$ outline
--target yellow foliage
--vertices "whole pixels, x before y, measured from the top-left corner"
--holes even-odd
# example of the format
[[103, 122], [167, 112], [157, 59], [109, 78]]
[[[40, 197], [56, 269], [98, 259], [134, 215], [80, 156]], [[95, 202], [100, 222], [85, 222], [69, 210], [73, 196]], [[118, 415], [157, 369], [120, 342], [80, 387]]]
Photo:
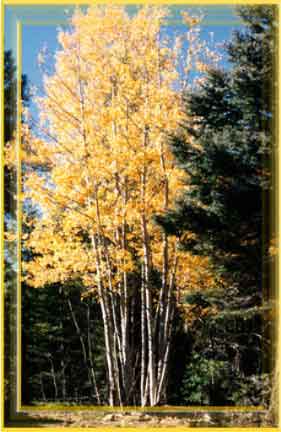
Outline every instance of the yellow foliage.
[[[34, 261], [24, 264], [28, 282], [36, 286], [80, 276], [88, 288], [87, 293], [96, 293], [98, 265], [104, 288], [118, 289], [123, 274], [136, 270], [136, 255], [143, 259], [143, 234], [140, 221], [146, 219], [153, 265], [162, 272], [163, 264], [163, 233], [152, 221], [153, 215], [163, 211], [174, 202], [182, 185], [183, 171], [176, 167], [166, 139], [167, 134], [176, 128], [182, 114], [180, 94], [175, 90], [175, 82], [179, 80], [177, 51], [167, 44], [159, 44], [161, 24], [168, 13], [168, 9], [148, 6], [140, 8], [134, 16], [129, 16], [123, 6], [91, 6], [85, 14], [78, 10], [71, 19], [72, 31], [59, 33], [58, 38], [61, 48], [56, 54], [55, 73], [44, 79], [45, 95], [37, 99], [41, 121], [41, 128], [48, 133], [46, 139], [39, 138], [27, 129], [23, 147], [24, 162], [31, 167], [25, 174], [24, 186], [25, 196], [42, 209], [42, 218], [38, 220], [26, 243], [37, 255]], [[211, 286], [212, 279], [207, 260], [175, 251], [177, 239], [171, 238], [168, 242], [168, 264], [170, 273], [177, 253], [178, 261], [176, 276], [176, 286], [185, 290], [192, 286]], [[184, 20], [187, 25], [186, 38], [191, 42], [186, 58], [187, 64], [193, 64], [192, 51], [198, 59], [198, 52], [192, 46], [199, 46], [195, 35], [189, 28], [198, 24], [198, 19], [185, 15]], [[48, 174], [34, 172], [32, 166], [48, 166]], [[203, 67], [198, 60], [197, 65], [200, 71]], [[177, 40], [177, 50], [183, 46]], [[10, 149], [10, 160], [15, 157]]]

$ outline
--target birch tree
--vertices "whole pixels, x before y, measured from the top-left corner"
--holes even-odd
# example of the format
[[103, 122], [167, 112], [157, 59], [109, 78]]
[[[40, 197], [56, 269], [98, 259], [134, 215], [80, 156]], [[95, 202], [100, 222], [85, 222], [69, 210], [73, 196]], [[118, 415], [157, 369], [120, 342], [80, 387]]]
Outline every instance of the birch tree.
[[[24, 197], [39, 208], [42, 216], [31, 222], [34, 228], [24, 241], [33, 252], [33, 259], [24, 266], [26, 281], [39, 288], [47, 283], [81, 280], [85, 288], [85, 296], [94, 296], [98, 299], [102, 313], [108, 388], [108, 402], [109, 406], [134, 404], [154, 406], [164, 401], [175, 309], [180, 291], [202, 282], [202, 275], [208, 285], [211, 279], [208, 261], [178, 250], [178, 235], [168, 237], [153, 221], [153, 214], [164, 212], [175, 199], [183, 178], [182, 170], [177, 167], [167, 144], [166, 135], [176, 127], [181, 118], [181, 99], [179, 88], [183, 85], [181, 67], [188, 73], [194, 65], [202, 69], [197, 31], [198, 21], [185, 14], [186, 32], [172, 42], [161, 36], [162, 24], [169, 12], [164, 8], [143, 7], [130, 17], [123, 6], [89, 7], [86, 13], [77, 10], [71, 19], [69, 32], [60, 31], [58, 37], [61, 47], [55, 58], [55, 71], [44, 78], [44, 96], [37, 100], [40, 116], [40, 134], [25, 130], [23, 157], [27, 165], [24, 178]], [[44, 170], [34, 170], [35, 165], [48, 167]]]

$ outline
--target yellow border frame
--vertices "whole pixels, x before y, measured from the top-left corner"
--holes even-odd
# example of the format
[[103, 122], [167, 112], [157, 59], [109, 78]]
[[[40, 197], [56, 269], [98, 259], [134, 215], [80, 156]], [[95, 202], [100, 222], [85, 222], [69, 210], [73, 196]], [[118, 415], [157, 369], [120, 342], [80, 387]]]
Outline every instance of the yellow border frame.
[[[2, 36], [0, 45], [1, 59], [1, 114], [3, 120], [4, 112], [4, 6], [21, 6], [40, 5], [44, 6], [53, 5], [88, 5], [94, 1], [76, 0], [74, 3], [68, 0], [48, 0], [44, 1], [32, 0], [1, 0], [1, 22]], [[257, 5], [261, 4], [280, 5], [278, 11], [278, 20], [280, 24], [280, 13], [281, 3], [277, 0], [258, 0], [252, 1], [236, 0], [200, 0], [196, 1], [192, 0], [154, 0], [150, 1], [144, 0], [113, 0], [113, 4], [142, 4], [193, 5], [234, 5], [238, 4]], [[17, 130], [16, 134], [17, 150], [16, 156], [17, 160], [17, 172], [21, 174], [21, 90], [22, 58], [22, 22], [18, 20], [16, 24], [17, 30], [16, 40], [17, 50]], [[2, 339], [1, 348], [1, 394], [3, 398], [0, 413], [2, 431], [17, 431], [18, 427], [5, 427], [4, 422], [4, 287], [4, 258], [2, 253], [1, 258], [1, 305], [2, 309], [1, 330]], [[168, 412], [184, 411], [188, 412], [227, 411], [231, 409], [232, 412], [248, 412], [261, 411], [264, 407], [174, 407]], [[17, 412], [25, 411], [53, 411], [52, 408], [45, 407], [39, 408], [21, 406], [21, 357], [17, 356], [16, 374], [17, 390]], [[16, 351], [21, 353], [21, 332], [19, 331], [21, 320], [21, 271], [17, 273], [17, 346]], [[221, 431], [221, 427], [210, 427], [206, 428], [177, 426], [179, 427], [147, 427], [146, 430], [151, 431], [160, 430], [164, 432], [176, 430], [185, 431], [191, 430], [208, 431]], [[17, 201], [17, 263], [19, 271], [21, 263], [21, 198]], [[278, 427], [246, 428], [231, 427], [232, 432], [261, 430], [272, 431], [281, 430], [281, 404], [278, 404]], [[278, 372], [280, 373], [281, 354], [281, 320], [277, 315], [277, 356]], [[1, 145], [1, 162], [1, 203], [4, 210], [4, 178], [3, 167], [4, 163], [3, 154], [4, 145]], [[280, 203], [281, 193], [280, 188], [279, 169], [281, 161], [280, 153], [278, 151], [278, 168], [277, 179], [279, 188], [278, 201], [278, 216], [280, 213]], [[4, 217], [2, 211], [1, 218], [1, 226], [0, 230], [2, 251], [4, 250]], [[116, 431], [116, 427], [103, 426], [86, 429], [93, 431]], [[63, 407], [55, 408], [54, 411], [61, 410], [69, 411], [78, 410], [87, 410], [87, 407]], [[279, 29], [278, 34], [278, 71], [281, 71], [280, 40], [281, 33]], [[109, 407], [89, 407], [88, 410], [107, 411], [120, 411], [120, 409], [113, 409]], [[21, 176], [17, 175], [17, 195], [21, 196]], [[278, 373], [278, 400], [280, 400], [281, 390], [281, 377]], [[4, 127], [2, 121], [0, 126], [1, 142], [4, 143]], [[281, 306], [279, 292], [276, 301], [276, 310], [279, 311]], [[278, 102], [281, 100], [280, 78], [278, 76]], [[19, 427], [24, 431], [34, 431], [39, 428]], [[136, 431], [137, 427], [123, 427], [127, 432]], [[279, 131], [280, 112], [278, 104], [277, 115], [278, 119], [277, 126]], [[44, 427], [48, 431], [64, 429], [60, 427], [50, 428]], [[108, 3], [108, 0], [101, 0], [94, 3], [103, 4]], [[281, 257], [278, 253], [278, 270], [280, 269]], [[279, 245], [281, 238], [279, 228], [277, 234]], [[85, 428], [74, 428], [73, 431], [80, 431]], [[166, 411], [158, 408], [150, 411]], [[279, 280], [279, 273], [276, 278]], [[279, 145], [279, 135], [277, 135]], [[32, 24], [27, 22], [23, 24]]]
[[17, 411], [20, 411], [21, 405], [21, 362], [21, 357], [20, 355], [22, 346], [21, 323], [22, 314], [21, 301], [21, 246], [22, 224], [21, 184], [21, 107], [21, 102], [22, 94], [21, 96], [22, 77], [21, 79], [22, 71], [22, 25], [20, 21], [17, 21], [17, 78], [17, 114], [16, 137], [16, 147], [17, 181], [17, 204], [17, 212], [16, 216], [17, 222], [17, 296], [16, 300], [17, 306], [17, 322], [16, 327], [17, 331], [16, 344], [17, 360], [16, 371], [17, 407]]

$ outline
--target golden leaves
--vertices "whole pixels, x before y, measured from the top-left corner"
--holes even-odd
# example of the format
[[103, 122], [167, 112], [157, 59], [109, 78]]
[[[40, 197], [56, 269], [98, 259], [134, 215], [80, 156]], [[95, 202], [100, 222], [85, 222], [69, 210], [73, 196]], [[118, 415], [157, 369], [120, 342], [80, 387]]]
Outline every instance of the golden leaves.
[[202, 18], [198, 17], [191, 16], [188, 12], [182, 12], [183, 21], [190, 27], [196, 26], [197, 25], [201, 22]]
[[[42, 217], [35, 223], [35, 227], [26, 243], [38, 256], [24, 266], [29, 282], [37, 286], [49, 283], [80, 277], [87, 288], [87, 295], [95, 294], [100, 277], [105, 289], [118, 290], [124, 274], [136, 271], [138, 259], [143, 259], [143, 233], [141, 227], [141, 219], [145, 213], [153, 265], [161, 273], [163, 266], [163, 235], [159, 227], [152, 222], [154, 214], [162, 211], [174, 202], [183, 178], [183, 172], [175, 166], [174, 160], [165, 139], [166, 135], [176, 127], [181, 118], [181, 99], [175, 88], [175, 83], [179, 78], [177, 53], [181, 51], [184, 45], [182, 41], [177, 41], [177, 52], [168, 42], [165, 46], [161, 42], [161, 23], [168, 13], [166, 8], [142, 6], [134, 16], [129, 16], [123, 6], [92, 6], [84, 13], [77, 10], [71, 21], [73, 28], [71, 32], [59, 32], [59, 41], [61, 49], [56, 55], [55, 73], [45, 78], [45, 96], [38, 100], [41, 118], [41, 127], [45, 128], [46, 139], [39, 138], [27, 130], [28, 137], [25, 141], [24, 151], [34, 166], [47, 165], [49, 170], [44, 174], [30, 169], [27, 173], [24, 187], [26, 196], [42, 209]], [[169, 268], [171, 273], [176, 253], [180, 257], [176, 279], [179, 289], [212, 283], [207, 261], [175, 251], [176, 239], [171, 237], [168, 242]], [[185, 14], [185, 22], [193, 28], [199, 22]], [[190, 48], [198, 41], [196, 32], [189, 37]], [[193, 51], [197, 54], [198, 46]]]

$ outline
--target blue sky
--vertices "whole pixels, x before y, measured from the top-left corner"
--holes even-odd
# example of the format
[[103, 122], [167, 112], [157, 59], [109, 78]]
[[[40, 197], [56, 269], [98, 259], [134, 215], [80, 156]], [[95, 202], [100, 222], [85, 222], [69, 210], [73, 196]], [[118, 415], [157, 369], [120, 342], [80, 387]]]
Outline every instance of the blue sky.
[[[15, 51], [16, 43], [16, 20], [22, 21], [22, 70], [28, 77], [30, 83], [40, 88], [42, 83], [42, 76], [37, 63], [38, 54], [44, 45], [48, 46], [48, 50], [52, 55], [59, 47], [57, 40], [57, 33], [59, 28], [67, 26], [67, 21], [68, 17], [72, 12], [74, 7], [65, 5], [61, 6], [6, 6], [5, 11], [5, 49], [11, 49]], [[170, 6], [171, 14], [165, 30], [170, 35], [176, 31], [180, 32], [180, 12], [184, 10], [195, 12], [203, 11], [205, 17], [202, 23], [201, 38], [210, 42], [213, 37], [213, 44], [219, 44], [231, 38], [231, 34], [233, 30], [242, 28], [242, 23], [235, 13], [235, 8], [229, 5], [221, 6], [212, 5], [212, 6], [197, 7], [193, 6]], [[31, 106], [32, 111], [36, 116], [35, 107]], [[221, 65], [227, 66], [225, 58]], [[133, 13], [135, 6], [129, 6]]]

